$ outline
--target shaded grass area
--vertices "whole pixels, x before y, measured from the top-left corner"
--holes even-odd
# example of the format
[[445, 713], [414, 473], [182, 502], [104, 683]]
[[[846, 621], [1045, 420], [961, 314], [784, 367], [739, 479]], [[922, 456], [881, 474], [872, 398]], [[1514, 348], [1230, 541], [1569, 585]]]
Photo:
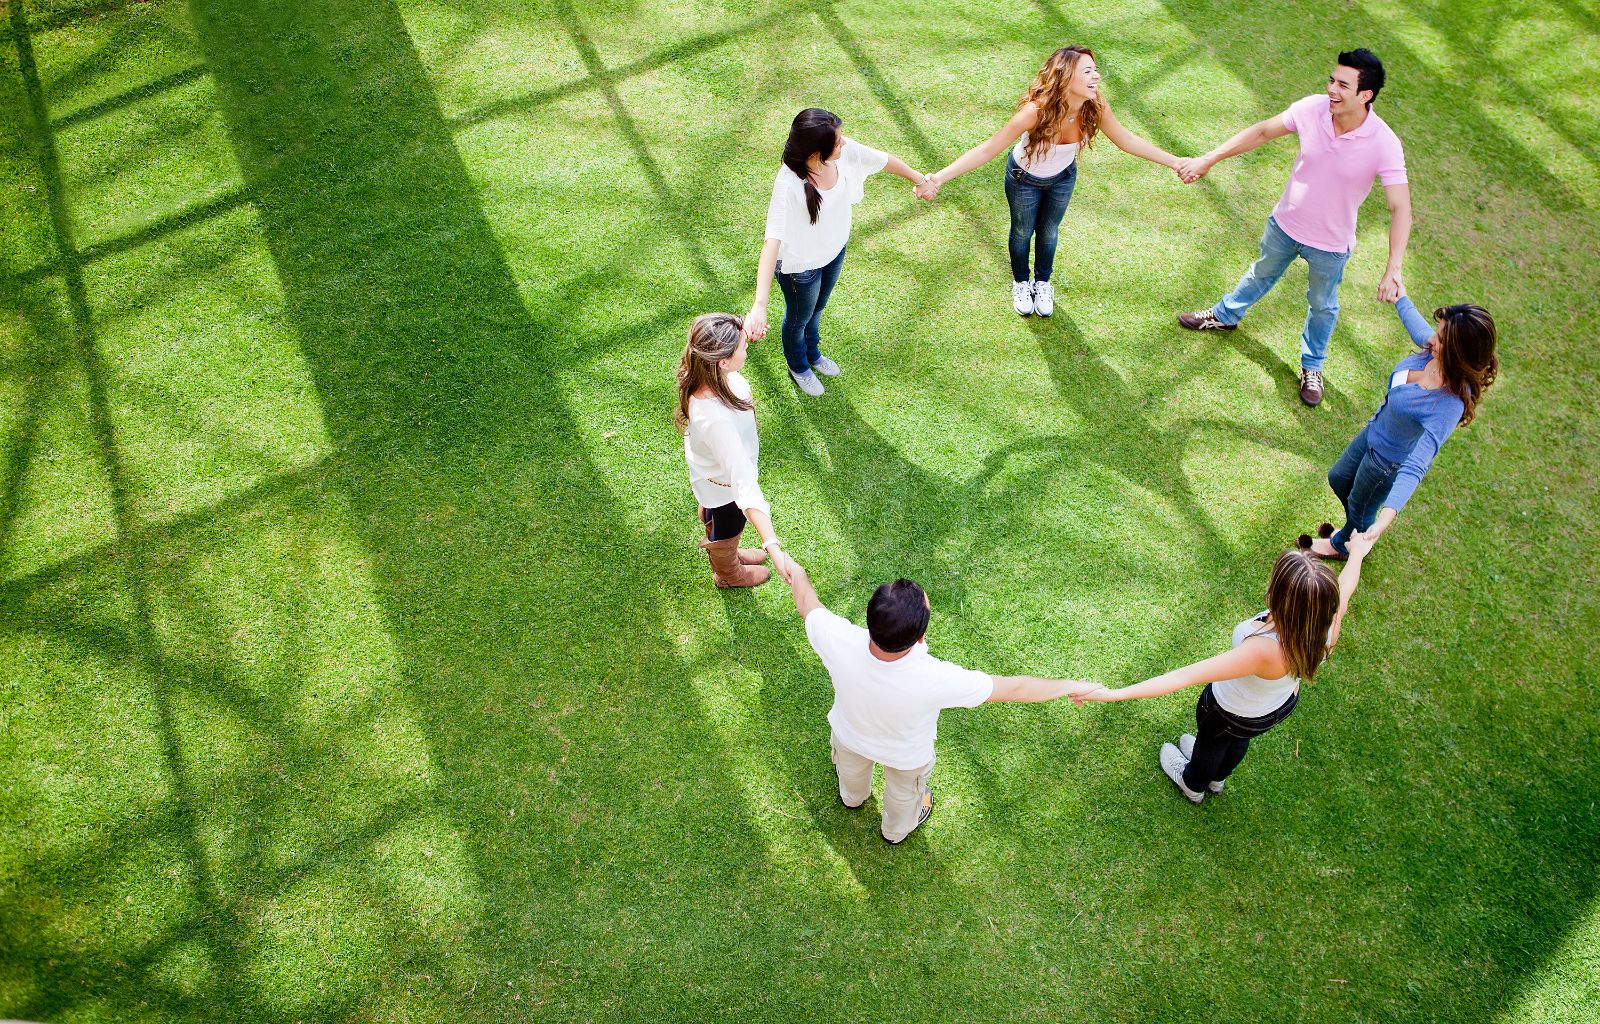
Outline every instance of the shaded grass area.
[[[0, 845], [0, 1014], [43, 1020], [412, 1020], [928, 1017], [1086, 1020], [1259, 1019], [1577, 1020], [1596, 999], [1594, 601], [1594, 430], [1577, 325], [1593, 318], [1595, 101], [1579, 86], [1596, 61], [1585, 11], [1529, 4], [1514, 24], [1463, 5], [1241, 11], [1221, 4], [975, 4], [920, 20], [867, 4], [254, 3], [12, 4], [1, 52], [0, 646], [6, 665], [0, 787], [11, 829]], [[1338, 654], [1287, 726], [1260, 742], [1224, 798], [1191, 809], [1158, 776], [1153, 749], [1191, 720], [1187, 698], [1112, 709], [992, 708], [944, 719], [934, 825], [895, 851], [835, 802], [826, 750], [827, 683], [778, 587], [727, 595], [708, 587], [670, 415], [672, 362], [695, 312], [744, 308], [776, 151], [793, 110], [816, 102], [840, 111], [854, 135], [930, 168], [993, 129], [1047, 48], [1072, 38], [1096, 46], [1122, 119], [1172, 150], [1195, 150], [1317, 88], [1329, 53], [1356, 36], [1390, 63], [1383, 115], [1407, 138], [1419, 221], [1406, 277], [1417, 302], [1482, 300], [1505, 325], [1505, 377], [1383, 543]], [[1010, 317], [997, 169], [979, 170], [923, 209], [897, 183], [872, 181], [828, 322], [827, 348], [847, 369], [821, 402], [795, 395], [774, 346], [753, 353], [765, 479], [785, 535], [835, 608], [858, 618], [872, 584], [905, 573], [929, 587], [937, 652], [983, 668], [1132, 679], [1214, 650], [1257, 603], [1276, 550], [1330, 507], [1320, 474], [1368, 413], [1405, 336], [1371, 294], [1382, 265], [1382, 202], [1366, 208], [1322, 410], [1293, 403], [1296, 275], [1227, 340], [1178, 335], [1170, 312], [1205, 302], [1245, 265], [1292, 154], [1281, 145], [1227, 164], [1191, 190], [1102, 144], [1086, 159], [1059, 260], [1062, 302], [1048, 323]], [[1483, 38], [1501, 75], [1473, 102], [1451, 85]], [[1566, 59], [1530, 59], [1535, 24]]]

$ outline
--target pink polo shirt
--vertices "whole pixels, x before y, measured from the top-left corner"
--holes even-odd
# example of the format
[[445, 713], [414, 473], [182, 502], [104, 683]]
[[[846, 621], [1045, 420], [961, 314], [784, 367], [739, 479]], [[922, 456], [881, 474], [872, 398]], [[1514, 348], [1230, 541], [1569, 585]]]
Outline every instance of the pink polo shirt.
[[1408, 183], [1401, 142], [1391, 128], [1371, 110], [1359, 128], [1335, 138], [1328, 96], [1319, 93], [1294, 102], [1281, 116], [1286, 127], [1299, 135], [1300, 148], [1283, 194], [1272, 214], [1280, 228], [1292, 238], [1305, 245], [1331, 252], [1347, 252], [1354, 247], [1358, 207], [1370, 191], [1375, 177], [1385, 186]]

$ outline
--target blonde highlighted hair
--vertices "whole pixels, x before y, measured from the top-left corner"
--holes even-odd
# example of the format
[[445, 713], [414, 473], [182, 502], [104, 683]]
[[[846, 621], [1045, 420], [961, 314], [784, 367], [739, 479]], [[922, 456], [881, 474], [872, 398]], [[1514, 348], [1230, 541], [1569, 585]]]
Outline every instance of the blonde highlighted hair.
[[1266, 601], [1289, 672], [1309, 683], [1327, 655], [1329, 631], [1339, 606], [1340, 596], [1337, 576], [1329, 566], [1305, 550], [1296, 549], [1283, 552], [1274, 564], [1268, 583]]
[[1071, 107], [1068, 87], [1081, 59], [1095, 59], [1091, 49], [1082, 46], [1072, 45], [1059, 49], [1048, 57], [1019, 102], [1019, 107], [1031, 102], [1039, 108], [1038, 122], [1029, 131], [1025, 155], [1030, 162], [1039, 158], [1048, 146], [1055, 143], [1065, 126], [1076, 117], [1081, 135], [1080, 147], [1088, 150], [1099, 127], [1100, 102], [1095, 96], [1084, 100], [1075, 112]]
[[697, 317], [691, 326], [677, 372], [678, 403], [674, 418], [679, 432], [687, 430], [689, 402], [696, 392], [705, 387], [716, 400], [733, 409], [743, 411], [753, 409], [753, 401], [738, 396], [732, 391], [727, 374], [720, 364], [722, 360], [733, 357], [743, 337], [743, 322], [741, 316], [725, 313], [707, 313]]

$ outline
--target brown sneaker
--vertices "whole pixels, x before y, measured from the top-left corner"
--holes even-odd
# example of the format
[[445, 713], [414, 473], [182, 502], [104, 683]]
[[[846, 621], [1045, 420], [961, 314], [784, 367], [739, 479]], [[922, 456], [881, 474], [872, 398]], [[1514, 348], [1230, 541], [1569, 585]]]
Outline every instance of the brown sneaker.
[[1302, 402], [1308, 406], [1317, 406], [1322, 399], [1324, 390], [1324, 381], [1322, 372], [1302, 368], [1300, 375], [1300, 395]]
[[1214, 316], [1211, 309], [1190, 312], [1185, 312], [1177, 314], [1177, 320], [1182, 327], [1192, 330], [1207, 330], [1234, 331], [1238, 325], [1223, 323]]

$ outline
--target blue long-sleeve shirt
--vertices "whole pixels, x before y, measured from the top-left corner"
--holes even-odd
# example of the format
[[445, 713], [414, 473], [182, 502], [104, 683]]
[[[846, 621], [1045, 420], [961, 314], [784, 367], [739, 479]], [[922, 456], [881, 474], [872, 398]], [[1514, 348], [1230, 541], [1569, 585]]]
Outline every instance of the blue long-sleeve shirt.
[[[1462, 400], [1447, 388], [1426, 389], [1415, 383], [1402, 383], [1387, 389], [1384, 399], [1366, 427], [1370, 447], [1384, 458], [1401, 464], [1384, 505], [1400, 512], [1429, 468], [1440, 447], [1457, 426], [1464, 412]], [[1425, 346], [1435, 331], [1407, 296], [1395, 303], [1396, 312], [1419, 350], [1401, 359], [1390, 373], [1391, 383], [1396, 372], [1424, 369], [1431, 357]]]

